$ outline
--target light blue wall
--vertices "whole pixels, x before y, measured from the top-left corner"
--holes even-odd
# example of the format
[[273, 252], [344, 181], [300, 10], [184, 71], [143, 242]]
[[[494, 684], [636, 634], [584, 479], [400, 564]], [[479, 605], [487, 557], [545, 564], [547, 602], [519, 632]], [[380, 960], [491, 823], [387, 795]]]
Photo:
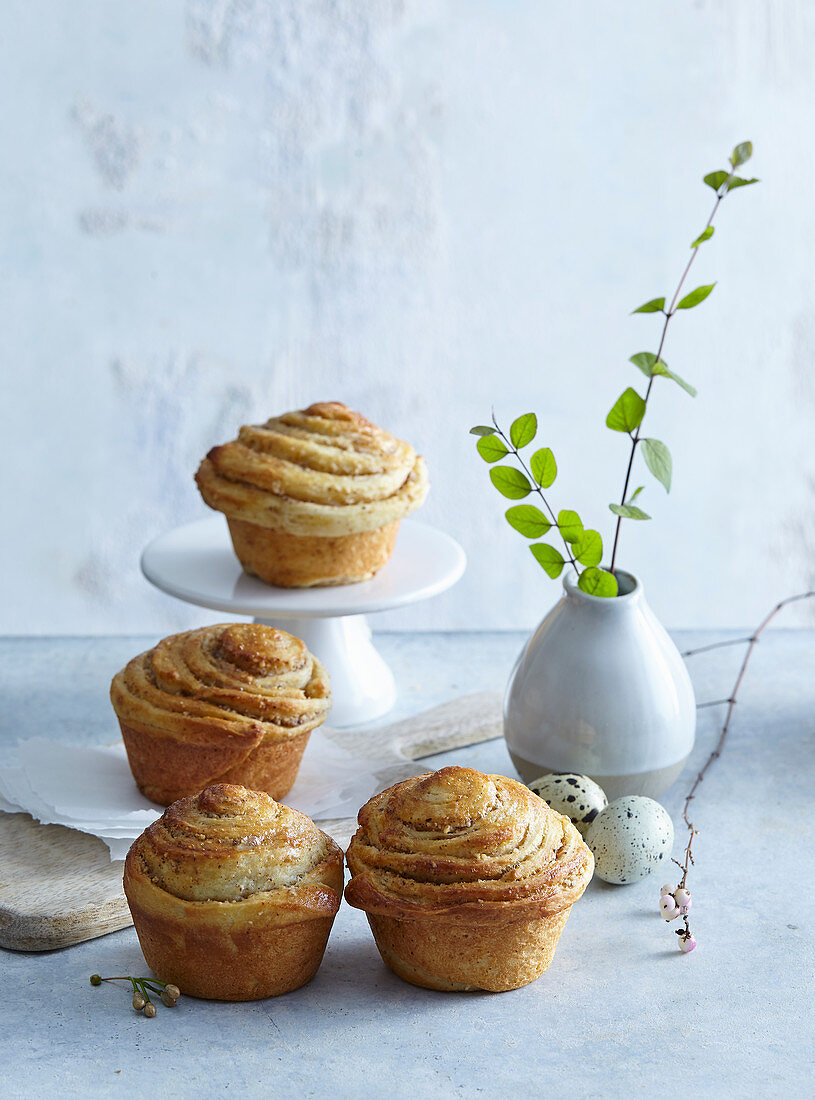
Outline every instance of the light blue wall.
[[503, 419], [534, 408], [561, 467], [556, 506], [577, 507], [592, 526], [611, 532], [607, 503], [619, 496], [627, 448], [602, 425], [619, 391], [642, 380], [626, 357], [653, 344], [658, 321], [628, 314], [643, 299], [670, 291], [712, 203], [700, 175], [721, 165], [734, 141], [753, 139], [761, 185], [731, 195], [697, 265], [696, 282], [719, 282], [709, 302], [675, 321], [664, 356], [701, 391], [695, 402], [666, 384], [657, 392], [647, 430], [670, 443], [676, 482], [670, 498], [642, 472], [653, 523], [626, 527], [621, 562], [641, 575], [657, 612], [669, 626], [751, 624], [778, 598], [815, 580], [815, 278], [812, 198], [815, 7], [803, 0], [629, 0], [627, 4], [285, 0], [7, 0], [0, 50], [3, 251], [1, 343], [5, 373], [3, 629], [18, 632], [162, 631], [206, 621], [208, 616], [151, 591], [138, 572], [138, 551], [154, 533], [205, 513], [191, 479], [200, 456], [242, 423], [317, 399], [342, 399], [415, 444], [427, 457], [434, 486], [422, 517], [456, 534], [470, 553], [469, 572], [456, 589], [431, 603], [381, 618], [382, 626], [531, 626], [558, 594], [503, 517], [466, 429], [495, 409]]

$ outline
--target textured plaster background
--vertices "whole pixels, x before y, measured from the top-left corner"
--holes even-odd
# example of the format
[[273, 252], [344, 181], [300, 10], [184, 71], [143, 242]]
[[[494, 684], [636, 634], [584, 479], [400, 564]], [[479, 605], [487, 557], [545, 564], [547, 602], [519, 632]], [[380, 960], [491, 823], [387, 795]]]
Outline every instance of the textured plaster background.
[[734, 141], [753, 139], [761, 185], [730, 196], [691, 284], [720, 281], [710, 301], [674, 321], [664, 356], [701, 391], [695, 402], [666, 382], [657, 391], [647, 428], [674, 451], [675, 487], [670, 497], [642, 470], [654, 523], [626, 526], [620, 561], [641, 575], [655, 610], [670, 627], [751, 625], [775, 599], [815, 581], [815, 280], [812, 200], [815, 6], [805, 0], [636, 0], [625, 4], [404, 0], [7, 0], [0, 51], [2, 171], [2, 359], [4, 370], [2, 628], [13, 632], [163, 632], [218, 618], [154, 592], [137, 571], [142, 544], [171, 525], [206, 514], [191, 478], [200, 456], [245, 422], [317, 399], [342, 399], [415, 444], [428, 458], [434, 489], [421, 517], [454, 533], [469, 551], [469, 572], [457, 588], [435, 601], [379, 618], [389, 627], [523, 627], [532, 625], [559, 594], [502, 518], [503, 507], [466, 432], [494, 407], [503, 419], [534, 408], [561, 467], [555, 499], [607, 534], [627, 459], [625, 439], [605, 431], [604, 416], [620, 390], [643, 381], [626, 357], [654, 345], [658, 321], [628, 312], [647, 297], [670, 292], [712, 202], [700, 175], [721, 166]]

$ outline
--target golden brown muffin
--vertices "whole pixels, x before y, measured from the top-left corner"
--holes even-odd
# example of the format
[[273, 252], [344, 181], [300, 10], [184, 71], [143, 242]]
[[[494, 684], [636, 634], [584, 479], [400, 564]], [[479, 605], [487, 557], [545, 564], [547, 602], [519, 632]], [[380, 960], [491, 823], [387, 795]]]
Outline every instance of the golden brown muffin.
[[125, 861], [123, 885], [146, 962], [162, 981], [177, 985], [185, 994], [217, 1000], [242, 1001], [275, 996], [295, 989], [312, 979], [320, 964], [343, 890], [342, 850], [307, 817], [259, 792], [221, 783], [175, 803], [132, 844]]
[[135, 658], [113, 678], [110, 695], [121, 729], [131, 769], [138, 787], [147, 798], [165, 806], [214, 782], [238, 783], [280, 799], [292, 788], [310, 732], [324, 721], [331, 706], [328, 673], [301, 641], [286, 632], [262, 624], [219, 624], [170, 636]]
[[593, 856], [572, 824], [518, 781], [461, 767], [449, 767], [405, 780], [371, 799], [359, 812], [359, 828], [348, 849], [347, 860], [352, 877], [346, 888], [346, 901], [365, 911], [383, 961], [399, 976], [416, 985], [439, 990], [472, 990], [505, 991], [530, 983], [548, 968], [572, 904], [581, 896], [593, 873]]
[[212, 448], [198, 469], [195, 480], [207, 505], [225, 514], [236, 554], [246, 571], [271, 584], [286, 587], [305, 587], [354, 583], [371, 578], [392, 554], [400, 520], [422, 504], [429, 488], [424, 460], [409, 446], [339, 402], [326, 402], [270, 419], [263, 425], [241, 427], [237, 440]]

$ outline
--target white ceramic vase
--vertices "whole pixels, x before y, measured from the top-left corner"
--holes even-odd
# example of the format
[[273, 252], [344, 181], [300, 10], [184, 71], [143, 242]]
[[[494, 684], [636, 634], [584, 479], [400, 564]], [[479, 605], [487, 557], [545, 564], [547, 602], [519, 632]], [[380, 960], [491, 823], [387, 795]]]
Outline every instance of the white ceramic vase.
[[600, 784], [610, 800], [625, 795], [641, 794], [656, 798], [677, 778], [693, 746], [696, 717], [695, 697], [687, 670], [675, 645], [648, 606], [640, 582], [631, 574], [615, 570], [621, 593], [615, 598], [594, 597], [580, 590], [573, 570], [563, 580], [564, 594], [527, 641], [510, 676], [504, 703], [504, 732], [510, 756], [526, 783], [548, 772], [573, 772], [588, 775]]

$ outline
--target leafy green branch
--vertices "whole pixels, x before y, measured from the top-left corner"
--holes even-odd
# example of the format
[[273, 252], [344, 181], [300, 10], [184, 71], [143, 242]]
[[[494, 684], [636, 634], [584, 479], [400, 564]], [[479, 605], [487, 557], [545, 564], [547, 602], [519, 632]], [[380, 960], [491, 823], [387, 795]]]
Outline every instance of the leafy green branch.
[[[634, 459], [639, 447], [649, 472], [670, 492], [673, 474], [672, 456], [666, 444], [655, 438], [642, 436], [641, 430], [655, 378], [666, 377], [694, 398], [697, 389], [669, 368], [662, 355], [671, 318], [680, 310], [695, 308], [710, 296], [716, 283], [701, 285], [682, 296], [684, 284], [702, 244], [711, 239], [715, 231], [713, 222], [723, 198], [732, 190], [756, 183], [758, 179], [740, 177], [735, 172], [752, 157], [752, 144], [744, 141], [735, 147], [730, 158], [730, 169], [713, 172], [704, 177], [704, 183], [716, 192], [716, 200], [704, 228], [690, 244], [691, 254], [667, 308], [665, 296], [651, 299], [632, 312], [645, 314], [663, 313], [664, 321], [656, 353], [642, 351], [630, 357], [630, 362], [649, 379], [644, 395], [627, 386], [605, 418], [608, 429], [629, 435], [631, 445], [621, 500], [608, 506], [617, 519], [610, 566], [602, 569], [603, 541], [597, 530], [585, 529], [579, 515], [570, 509], [555, 513], [543, 491], [552, 487], [557, 475], [557, 465], [550, 447], [536, 449], [527, 464], [521, 451], [536, 439], [538, 423], [534, 413], [523, 414], [511, 423], [508, 437], [500, 428], [493, 413], [492, 426], [478, 425], [469, 431], [478, 438], [477, 451], [490, 466], [490, 478], [505, 498], [519, 501], [536, 492], [545, 510], [531, 504], [515, 505], [504, 513], [510, 525], [529, 540], [540, 540], [556, 529], [565, 550], [565, 555], [549, 542], [535, 541], [530, 544], [531, 553], [550, 577], [558, 577], [568, 561], [578, 574], [579, 588], [595, 596], [612, 597], [619, 593], [614, 571], [622, 519], [647, 520], [651, 517], [636, 502], [645, 487], [640, 486], [629, 495]], [[515, 459], [517, 465], [494, 465], [509, 456]]]
[[628, 493], [636, 450], [641, 445], [644, 460], [650, 472], [669, 493], [672, 480], [672, 458], [667, 445], [655, 438], [641, 438], [641, 429], [655, 377], [665, 377], [675, 382], [691, 396], [696, 396], [695, 388], [668, 368], [662, 356], [670, 321], [677, 311], [696, 307], [711, 294], [716, 284], [701, 285], [680, 298], [683, 287], [701, 245], [713, 236], [715, 229], [712, 224], [722, 200], [732, 190], [758, 182], [756, 178], [743, 178], [734, 173], [752, 157], [752, 144], [744, 141], [735, 147], [730, 158], [730, 170], [713, 171], [704, 177], [704, 183], [716, 191], [716, 199], [710, 215], [702, 231], [691, 244], [691, 253], [667, 310], [665, 296], [652, 299], [635, 309], [634, 313], [661, 313], [665, 316], [657, 353], [639, 352], [629, 359], [648, 379], [645, 396], [629, 387], [619, 397], [607, 416], [606, 424], [611, 430], [628, 434], [631, 439], [631, 448], [620, 502], [608, 505], [617, 518], [610, 567], [614, 571], [622, 519], [648, 520], [651, 516], [633, 502], [643, 488], [641, 487], [629, 498]]
[[[491, 466], [490, 477], [493, 484], [504, 497], [519, 501], [534, 493], [539, 497], [545, 511], [532, 504], [515, 505], [506, 511], [505, 516], [510, 526], [529, 539], [537, 540], [556, 530], [563, 544], [565, 555], [549, 542], [535, 541], [530, 544], [530, 551], [547, 574], [553, 578], [558, 577], [568, 561], [578, 574], [578, 585], [583, 591], [596, 596], [616, 596], [618, 591], [617, 579], [610, 572], [599, 567], [603, 554], [602, 538], [597, 531], [585, 528], [577, 512], [569, 509], [560, 510], [556, 515], [544, 492], [552, 486], [557, 476], [557, 464], [552, 450], [546, 446], [535, 450], [527, 463], [521, 451], [533, 442], [537, 434], [537, 416], [533, 413], [527, 413], [512, 421], [508, 436], [503, 432], [493, 414], [491, 426], [479, 425], [469, 431], [478, 438], [476, 446], [479, 454]], [[509, 465], [494, 465], [511, 455], [521, 468]]]

